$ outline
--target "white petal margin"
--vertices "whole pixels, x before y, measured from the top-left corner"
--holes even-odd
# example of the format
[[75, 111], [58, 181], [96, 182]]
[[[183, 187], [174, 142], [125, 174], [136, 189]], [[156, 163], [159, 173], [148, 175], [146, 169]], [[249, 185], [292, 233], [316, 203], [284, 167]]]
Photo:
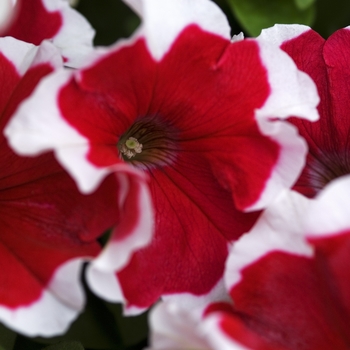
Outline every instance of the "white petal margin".
[[257, 39], [263, 41], [270, 42], [279, 47], [285, 42], [293, 39], [312, 29], [309, 27], [304, 25], [294, 24], [275, 24], [274, 26], [266, 29], [263, 29]]
[[189, 25], [197, 25], [204, 30], [223, 37], [230, 40], [230, 27], [225, 15], [216, 4], [209, 0], [123, 0], [138, 13], [142, 20], [140, 31], [146, 39], [147, 44], [150, 51], [155, 60], [161, 60], [164, 55], [168, 52], [172, 44], [180, 33]]
[[266, 69], [270, 88], [270, 95], [262, 107], [257, 110], [255, 116], [257, 120], [261, 119], [280, 118], [284, 119], [293, 116], [305, 119], [311, 121], [315, 121], [319, 119], [319, 115], [317, 111], [317, 106], [320, 101], [316, 86], [312, 79], [305, 73], [299, 70], [290, 56], [283, 51], [272, 41], [267, 41], [260, 37], [257, 39], [259, 46], [262, 63]]
[[150, 311], [149, 321], [151, 330], [150, 333], [150, 345], [149, 349], [156, 350], [178, 350], [182, 349], [187, 350], [189, 349], [204, 350], [212, 349], [209, 343], [201, 333], [200, 326], [201, 319], [200, 316], [192, 314], [186, 309], [181, 307], [177, 304], [168, 302], [160, 302]]
[[307, 144], [303, 138], [299, 136], [298, 130], [295, 126], [284, 121], [274, 121], [272, 124], [270, 121], [261, 119], [259, 124], [261, 128], [269, 129], [268, 135], [270, 139], [274, 140], [280, 147], [278, 159], [265, 185], [265, 187], [258, 200], [252, 205], [244, 210], [251, 211], [263, 209], [273, 201], [280, 192], [286, 189], [291, 188], [299, 176], [304, 167], [308, 150]]
[[259, 38], [260, 55], [263, 64], [267, 70], [267, 74], [270, 88], [270, 94], [263, 106], [255, 111], [255, 117], [261, 132], [276, 141], [280, 145], [281, 149], [279, 160], [269, 179], [261, 196], [253, 205], [246, 209], [248, 211], [261, 209], [267, 206], [282, 189], [291, 187], [298, 177], [303, 168], [307, 151], [305, 142], [299, 137], [296, 131], [280, 122], [275, 119], [283, 119], [294, 116], [311, 121], [316, 121], [319, 117], [317, 107], [320, 101], [315, 83], [307, 74], [297, 69], [293, 60], [275, 44]]
[[28, 336], [50, 336], [62, 334], [67, 330], [69, 326], [76, 318], [83, 308], [85, 303], [85, 296], [80, 281], [80, 276], [82, 264], [85, 259], [80, 258], [69, 261], [60, 266], [56, 271], [47, 287], [44, 289], [40, 298], [28, 306], [11, 309], [0, 306], [0, 320], [8, 327]]
[[36, 54], [38, 49], [39, 48], [31, 44], [20, 41], [11, 37], [4, 37], [0, 39], [0, 51], [15, 67], [17, 71], [20, 76], [24, 75], [25, 73], [31, 65]]
[[238, 240], [233, 245], [226, 263], [226, 268], [224, 278], [228, 290], [241, 281], [241, 271], [245, 268], [271, 252], [278, 251], [309, 257], [313, 257], [313, 248], [305, 241], [304, 221], [308, 214], [313, 201], [293, 191], [284, 190], [276, 199], [264, 212], [250, 232], [245, 234]]
[[190, 310], [193, 312], [198, 312], [201, 314], [204, 310], [210, 303], [221, 301], [232, 302], [231, 298], [227, 292], [223, 278], [221, 278], [213, 288], [207, 294], [198, 296], [188, 293], [182, 293], [170, 295], [165, 295], [161, 298], [166, 302], [174, 303], [181, 306], [182, 308]]
[[350, 176], [348, 175], [336, 179], [331, 182], [320, 192], [312, 206], [305, 224], [305, 231], [308, 238], [329, 237], [337, 235], [345, 231], [350, 231], [350, 217], [349, 213], [350, 203]]
[[226, 336], [219, 327], [220, 313], [213, 313], [203, 319], [201, 315], [193, 313], [191, 309], [185, 308], [180, 304], [169, 302], [160, 302], [151, 310], [149, 318], [150, 328], [150, 346], [147, 350], [187, 350], [191, 349], [200, 350], [250, 350], [231, 338]]
[[[144, 176], [139, 178], [135, 176], [121, 173], [115, 173], [121, 188], [119, 196], [121, 220], [113, 232], [109, 241], [100, 255], [90, 263], [87, 269], [87, 281], [91, 289], [99, 296], [109, 301], [116, 302], [126, 302], [117, 278], [116, 273], [126, 266], [134, 252], [146, 246], [151, 242], [154, 231], [154, 222], [153, 207], [147, 181]], [[136, 217], [130, 217], [130, 207], [135, 209], [133, 214]], [[130, 220], [135, 220], [135, 225], [130, 227]], [[140, 310], [135, 310], [135, 312], [140, 312]]]
[[[138, 178], [136, 176], [123, 173], [116, 173], [115, 176], [117, 177], [121, 191], [119, 200], [121, 219], [119, 223], [115, 228], [111, 238], [100, 255], [94, 260], [90, 266], [105, 271], [115, 271], [124, 268], [130, 260], [130, 254], [149, 244], [153, 236], [154, 227], [153, 212], [153, 208], [150, 191], [145, 176]], [[136, 214], [135, 218], [131, 218], [128, 212], [130, 209], [125, 210], [124, 206], [133, 207]], [[135, 219], [135, 226], [131, 229], [132, 234], [128, 234], [131, 219]], [[130, 187], [134, 187], [133, 192], [136, 192], [136, 196], [130, 192]], [[122, 232], [122, 236], [120, 239], [117, 233]]]
[[79, 133], [66, 122], [65, 122], [57, 105], [57, 98], [59, 89], [71, 79], [73, 72], [66, 70], [62, 70], [55, 74], [43, 79], [41, 83], [33, 93], [30, 98], [23, 102], [14, 114], [5, 129], [4, 133], [8, 140], [11, 147], [20, 155], [37, 155], [46, 151], [53, 150], [57, 159], [66, 169], [75, 180], [81, 192], [86, 193], [93, 192], [108, 172], [105, 168], [98, 168], [94, 166], [87, 160], [86, 155], [89, 150], [89, 141]]
[[58, 33], [53, 38], [53, 42], [61, 51], [62, 56], [67, 59], [66, 65], [76, 68], [81, 67], [85, 61], [86, 56], [93, 50], [93, 39], [96, 33], [87, 20], [78, 12], [70, 7], [68, 0], [42, 0], [44, 6], [49, 12], [60, 11], [63, 20], [63, 24]]
[[16, 39], [11, 37], [4, 37], [0, 39], [0, 52], [15, 66], [17, 73], [21, 76], [23, 76], [29, 68], [42, 63], [46, 63], [50, 65], [53, 69], [55, 68], [62, 67], [62, 59], [59, 52], [55, 46], [47, 41], [43, 42], [40, 46], [36, 46]]
[[242, 343], [237, 342], [223, 332], [219, 325], [220, 321], [221, 321], [221, 317], [220, 313], [214, 313], [206, 317], [201, 328], [202, 328], [202, 332], [208, 337], [208, 341], [211, 345], [211, 349], [218, 350], [254, 350], [246, 347], [241, 344]]

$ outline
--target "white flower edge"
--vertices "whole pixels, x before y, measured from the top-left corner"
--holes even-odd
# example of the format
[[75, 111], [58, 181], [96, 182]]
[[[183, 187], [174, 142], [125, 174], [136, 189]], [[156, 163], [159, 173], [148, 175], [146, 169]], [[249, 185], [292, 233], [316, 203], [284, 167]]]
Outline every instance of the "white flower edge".
[[259, 45], [261, 59], [263, 64], [267, 71], [269, 85], [271, 90], [268, 98], [265, 102], [263, 106], [256, 111], [256, 120], [263, 119], [279, 118], [283, 119], [294, 116], [311, 121], [315, 121], [319, 119], [317, 107], [320, 101], [316, 86], [312, 79], [305, 73], [299, 70], [290, 56], [284, 52], [274, 40], [265, 41], [264, 36], [256, 39]]
[[227, 292], [224, 281], [223, 276], [216, 284], [208, 293], [201, 295], [196, 296], [190, 293], [182, 293], [163, 295], [162, 298], [165, 302], [173, 303], [179, 305], [185, 309], [191, 310], [192, 313], [202, 314], [205, 308], [211, 303], [218, 301], [223, 302], [221, 301], [231, 302], [231, 298]]
[[239, 283], [242, 277], [241, 272], [244, 268], [254, 263], [264, 256], [274, 251], [278, 251], [285, 252], [307, 257], [313, 257], [313, 248], [305, 241], [304, 222], [305, 218], [308, 214], [313, 201], [293, 191], [284, 190], [276, 199], [263, 213], [254, 226], [251, 231], [240, 237], [233, 245], [226, 263], [225, 275], [224, 276], [227, 290], [231, 290], [232, 287]]
[[220, 312], [216, 312], [204, 317], [195, 313], [193, 313], [191, 309], [185, 308], [180, 304], [167, 301], [168, 302], [161, 302], [154, 306], [149, 315], [150, 333], [150, 346], [147, 350], [186, 350], [190, 349], [203, 350], [249, 350], [249, 349], [231, 338], [225, 335], [219, 325], [221, 318]]
[[298, 131], [296, 127], [284, 121], [274, 121], [273, 124], [269, 121], [265, 120], [260, 120], [259, 126], [270, 130], [266, 135], [272, 140], [276, 142], [280, 149], [277, 161], [272, 170], [270, 175], [265, 184], [265, 186], [258, 200], [249, 207], [244, 210], [246, 211], [251, 211], [264, 209], [284, 190], [292, 187], [304, 167], [308, 149], [307, 145], [304, 139], [298, 135]]
[[159, 350], [190, 349], [207, 350], [211, 348], [208, 342], [201, 333], [200, 328], [201, 319], [198, 315], [194, 315], [184, 308], [179, 306], [179, 304], [168, 302], [161, 302], [154, 306], [149, 315], [150, 330], [150, 345], [149, 350]]
[[0, 51], [14, 66], [18, 74], [22, 76], [26, 73], [28, 69], [40, 64], [49, 64], [54, 69], [63, 66], [62, 59], [59, 52], [55, 46], [48, 41], [44, 41], [40, 46], [36, 46], [16, 39], [11, 37], [0, 37]]
[[108, 172], [105, 168], [99, 168], [94, 166], [87, 160], [86, 155], [89, 150], [89, 141], [63, 120], [57, 104], [57, 96], [59, 88], [69, 81], [72, 75], [70, 71], [62, 70], [43, 79], [30, 98], [23, 102], [19, 107], [5, 128], [4, 133], [8, 140], [11, 147], [20, 155], [36, 155], [53, 149], [56, 157], [76, 181], [79, 188], [83, 193], [89, 193], [95, 190]]
[[189, 25], [196, 25], [205, 31], [212, 33], [230, 40], [230, 28], [226, 16], [216, 4], [209, 0], [123, 0], [141, 17], [142, 21], [139, 31], [145, 38], [149, 49], [154, 59], [160, 61], [169, 50], [171, 46], [181, 32]]
[[75, 68], [81, 67], [85, 61], [86, 57], [93, 49], [93, 39], [96, 33], [87, 20], [77, 11], [71, 8], [67, 0], [42, 0], [43, 4], [49, 12], [59, 11], [61, 13], [63, 24], [58, 33], [53, 38], [53, 44], [60, 49], [62, 56], [67, 59], [66, 65]]
[[208, 341], [211, 345], [212, 349], [217, 350], [254, 350], [247, 347], [228, 336], [224, 333], [220, 326], [220, 322], [223, 316], [219, 313], [214, 313], [208, 316], [207, 316], [203, 323], [202, 327], [202, 331], [208, 339]]
[[315, 238], [322, 238], [335, 236], [345, 231], [350, 231], [350, 214], [349, 216], [350, 199], [349, 195], [350, 191], [350, 175], [345, 175], [332, 181], [320, 192], [312, 206], [308, 216], [305, 222], [305, 227], [306, 237]]
[[270, 42], [275, 45], [279, 47], [285, 42], [293, 39], [305, 33], [312, 29], [306, 25], [292, 24], [276, 24], [272, 27], [268, 28], [262, 30], [260, 35], [257, 38], [257, 40], [268, 42]]
[[58, 267], [48, 285], [44, 288], [41, 297], [29, 305], [13, 309], [0, 305], [0, 319], [5, 325], [14, 330], [28, 336], [51, 336], [65, 333], [69, 326], [76, 318], [83, 308], [85, 303], [85, 298], [82, 286], [80, 280], [80, 276], [82, 265], [86, 259], [78, 258], [69, 261], [63, 264]]
[[[145, 177], [139, 178], [122, 173], [116, 173], [115, 175], [118, 179], [121, 190], [119, 194], [119, 198], [121, 217], [120, 221], [115, 228], [109, 241], [97, 258], [91, 263], [95, 268], [104, 271], [117, 271], [125, 267], [129, 261], [131, 253], [149, 244], [153, 236], [154, 227], [153, 212], [153, 205], [151, 199], [151, 195]], [[135, 221], [135, 225], [131, 230], [132, 234], [128, 235], [125, 226], [129, 227], [131, 221]], [[125, 206], [132, 207], [132, 210], [123, 210]], [[118, 232], [122, 232], [122, 237], [119, 237]]]
[[298, 134], [294, 127], [282, 122], [282, 120], [293, 116], [312, 121], [318, 120], [319, 116], [317, 109], [320, 100], [315, 83], [307, 74], [299, 70], [292, 59], [275, 44], [271, 42], [260, 39], [257, 41], [259, 46], [262, 63], [266, 69], [270, 89], [270, 93], [263, 106], [255, 111], [255, 118], [262, 134], [274, 140], [280, 145], [281, 149], [280, 155], [277, 163], [271, 174], [259, 199], [248, 208], [245, 209], [248, 211], [257, 210], [265, 208], [283, 189], [290, 188], [299, 176], [305, 163], [305, 159], [307, 152], [307, 148], [306, 144]]

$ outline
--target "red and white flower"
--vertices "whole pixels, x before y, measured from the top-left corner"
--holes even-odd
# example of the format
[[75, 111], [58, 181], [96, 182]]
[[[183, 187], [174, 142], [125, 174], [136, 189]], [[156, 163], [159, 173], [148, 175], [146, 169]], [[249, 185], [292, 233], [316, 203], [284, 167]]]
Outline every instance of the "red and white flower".
[[[228, 340], [237, 340], [250, 349], [347, 349], [349, 344], [350, 298], [349, 271], [346, 267], [350, 262], [350, 221], [348, 213], [349, 204], [350, 178], [346, 177], [334, 181], [324, 189], [316, 199], [308, 203], [306, 199], [294, 194], [282, 199], [261, 218], [260, 227], [256, 226], [252, 236], [248, 234], [239, 241], [232, 251], [227, 265], [226, 278], [234, 304], [230, 312], [213, 314], [217, 319], [217, 327]], [[280, 213], [289, 210], [292, 215]], [[251, 246], [253, 239], [255, 246]]]
[[348, 211], [350, 204], [350, 176], [332, 181], [315, 200], [310, 200], [295, 192], [287, 193], [281, 196], [263, 214], [252, 231], [241, 237], [233, 247], [226, 266], [225, 279], [231, 298], [231, 303], [223, 302], [209, 305], [203, 315], [198, 315], [177, 305], [166, 303], [157, 306], [151, 313], [151, 349], [207, 349], [224, 350], [235, 349], [244, 350], [249, 349], [284, 350], [348, 349], [350, 336], [349, 326], [350, 318], [350, 273], [347, 267], [350, 262], [350, 217]]
[[73, 67], [77, 67], [81, 65], [85, 58], [92, 50], [93, 39], [95, 31], [83, 16], [75, 10], [71, 8], [67, 0], [11, 0], [13, 15], [10, 23], [1, 33], [2, 36], [10, 36], [38, 46], [43, 40], [48, 39], [52, 41], [60, 50], [66, 65]]
[[312, 197], [322, 189], [327, 183], [336, 178], [350, 173], [350, 157], [349, 144], [350, 122], [348, 111], [350, 107], [350, 88], [348, 83], [350, 78], [350, 63], [348, 58], [350, 54], [350, 27], [345, 28], [337, 31], [326, 40], [317, 33], [307, 26], [295, 25], [277, 25], [262, 32], [261, 39], [274, 42], [292, 57], [299, 69], [310, 75], [316, 83], [321, 99], [318, 109], [320, 116], [319, 121], [314, 123], [298, 119], [292, 119], [291, 122], [297, 126], [301, 135], [307, 141], [309, 150], [306, 165], [294, 188], [302, 194]]
[[1, 78], [0, 97], [0, 169], [0, 223], [1, 227], [0, 236], [0, 322], [17, 331], [31, 336], [38, 335], [48, 336], [64, 332], [84, 306], [84, 296], [80, 278], [82, 264], [88, 259], [92, 259], [102, 251], [97, 240], [104, 232], [118, 222], [119, 209], [118, 196], [118, 185], [113, 177], [109, 177], [94, 194], [86, 196], [78, 191], [74, 182], [56, 161], [51, 153], [36, 157], [20, 157], [11, 150], [3, 134], [4, 127], [22, 101], [28, 97], [40, 80], [55, 69], [62, 66], [62, 60], [60, 54], [52, 44], [45, 42], [39, 47], [11, 38], [0, 38], [0, 74]]
[[94, 190], [105, 175], [112, 171], [137, 171], [147, 175], [155, 209], [155, 237], [150, 245], [134, 253], [129, 263], [115, 277], [108, 270], [108, 263], [102, 269], [93, 263], [88, 274], [90, 286], [99, 294], [109, 299], [126, 301], [130, 313], [147, 308], [161, 296], [169, 295], [205, 296], [219, 288], [228, 251], [228, 244], [250, 229], [259, 214], [241, 212], [258, 210], [265, 207], [281, 190], [292, 185], [303, 166], [306, 149], [304, 141], [298, 136], [294, 127], [283, 121], [288, 116], [297, 116], [313, 120], [318, 118], [316, 108], [318, 97], [314, 84], [308, 76], [298, 70], [288, 55], [267, 42], [252, 40], [230, 40], [230, 30], [226, 18], [215, 4], [207, 0], [186, 1], [182, 0], [129, 0], [130, 4], [143, 19], [141, 26], [131, 39], [119, 42], [112, 48], [101, 50], [86, 68], [76, 72], [60, 71], [45, 80], [27, 102], [21, 106], [6, 130], [12, 146], [22, 154], [34, 154], [53, 149], [57, 158], [76, 180], [81, 190], [87, 192]]

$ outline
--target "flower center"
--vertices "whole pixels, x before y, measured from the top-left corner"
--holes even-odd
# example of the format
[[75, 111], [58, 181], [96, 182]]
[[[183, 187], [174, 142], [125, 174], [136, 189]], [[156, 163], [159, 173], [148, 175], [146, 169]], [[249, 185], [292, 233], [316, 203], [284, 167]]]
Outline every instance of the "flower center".
[[178, 134], [176, 130], [158, 117], [157, 115], [153, 117], [143, 117], [138, 119], [120, 138], [117, 145], [120, 156], [123, 160], [132, 164], [135, 166], [148, 169], [153, 167], [169, 165], [175, 160], [178, 149]]
[[133, 137], [129, 137], [125, 142], [126, 143], [121, 144], [120, 151], [121, 154], [128, 159], [130, 159], [136, 156], [136, 154], [138, 154], [142, 152], [143, 145], [139, 143], [137, 139]]

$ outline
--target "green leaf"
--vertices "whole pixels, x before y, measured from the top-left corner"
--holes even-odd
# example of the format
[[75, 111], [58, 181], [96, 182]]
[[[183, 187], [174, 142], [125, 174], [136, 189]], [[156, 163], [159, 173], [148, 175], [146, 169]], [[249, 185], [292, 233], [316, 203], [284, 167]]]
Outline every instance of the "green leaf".
[[315, 1], [316, 0], [294, 0], [296, 5], [300, 10], [304, 10], [311, 6]]
[[255, 36], [259, 35], [262, 29], [270, 27], [277, 23], [289, 24], [294, 23], [304, 24], [310, 26], [313, 22], [315, 15], [315, 7], [313, 4], [304, 10], [300, 10], [296, 5], [294, 0], [227, 0], [229, 3], [237, 19], [245, 30], [251, 35]]
[[14, 331], [10, 330], [4, 326], [5, 325], [0, 324], [0, 350], [12, 350], [14, 346], [17, 334]]
[[70, 342], [63, 342], [53, 345], [44, 348], [41, 350], [84, 350], [84, 348], [81, 344], [81, 343], [74, 341]]

